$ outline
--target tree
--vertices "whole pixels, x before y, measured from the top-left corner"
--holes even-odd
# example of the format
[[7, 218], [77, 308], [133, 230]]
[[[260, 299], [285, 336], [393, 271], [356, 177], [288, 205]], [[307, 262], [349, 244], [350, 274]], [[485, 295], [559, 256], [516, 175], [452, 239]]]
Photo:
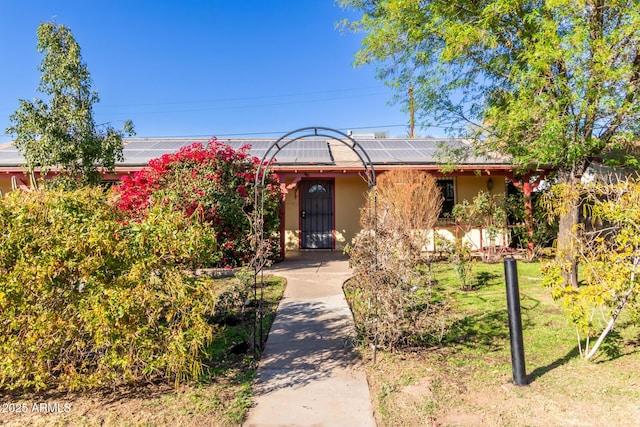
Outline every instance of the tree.
[[[576, 326], [580, 354], [589, 359], [594, 356], [614, 327], [623, 309], [629, 308], [631, 319], [640, 320], [640, 304], [638, 283], [640, 272], [640, 183], [624, 181], [613, 184], [593, 183], [572, 188], [568, 185], [554, 187], [548, 196], [555, 212], [561, 211], [567, 200], [577, 199], [583, 202], [595, 226], [575, 234], [574, 238], [580, 261], [584, 268], [584, 277], [580, 287], [564, 286], [563, 274], [570, 267], [563, 259], [546, 266], [544, 284], [551, 287], [554, 299], [562, 300], [567, 315]], [[593, 335], [599, 337], [590, 349], [590, 339]], [[586, 337], [583, 344], [581, 336]]]
[[97, 93], [91, 89], [92, 81], [86, 65], [82, 60], [80, 49], [71, 32], [66, 26], [50, 22], [40, 24], [37, 32], [38, 38], [37, 51], [45, 55], [39, 68], [42, 76], [37, 90], [49, 96], [49, 103], [38, 98], [32, 101], [20, 100], [20, 106], [10, 118], [11, 124], [6, 130], [7, 134], [16, 135], [15, 143], [20, 152], [24, 155], [28, 169], [32, 172], [38, 167], [44, 174], [54, 167], [58, 167], [67, 175], [85, 184], [99, 183], [101, 177], [100, 168], [113, 171], [116, 161], [122, 160], [122, 138], [124, 134], [131, 135], [133, 131], [132, 123], [128, 120], [121, 131], [107, 125], [100, 127], [95, 124], [93, 116], [93, 105], [99, 101]]
[[507, 215], [505, 199], [503, 195], [492, 195], [490, 192], [480, 191], [473, 199], [471, 203], [466, 200], [455, 206], [452, 211], [452, 216], [460, 227], [464, 230], [466, 235], [475, 226], [479, 226], [484, 232], [484, 237], [481, 241], [482, 245], [476, 248], [482, 252], [482, 257], [484, 262], [496, 262], [498, 258], [497, 248], [504, 245], [504, 237]]
[[[188, 217], [197, 216], [214, 230], [219, 247], [216, 252], [220, 255], [216, 264], [207, 266], [226, 267], [238, 267], [249, 262], [253, 253], [252, 243], [251, 218], [254, 208], [254, 181], [259, 159], [250, 155], [248, 145], [236, 150], [212, 138], [206, 146], [197, 143], [184, 147], [174, 154], [166, 154], [149, 162], [149, 166], [137, 172], [131, 177], [124, 176], [120, 185], [114, 187], [117, 206], [128, 213], [133, 220], [144, 219], [154, 204], [169, 204]], [[272, 247], [276, 247], [281, 197], [279, 178], [273, 173], [269, 173], [265, 180], [264, 213], [264, 233], [271, 238]]]
[[[342, 0], [342, 6], [356, 8], [365, 13], [359, 21], [344, 24], [349, 28], [367, 33], [356, 59], [356, 64], [379, 63], [380, 77], [398, 90], [398, 98], [407, 102], [406, 95], [411, 87], [417, 114], [424, 124], [445, 124], [451, 131], [474, 138], [477, 151], [498, 151], [509, 156], [525, 175], [543, 165], [557, 166], [557, 182], [575, 186], [593, 159], [602, 156], [611, 150], [627, 148], [640, 134], [640, 48], [640, 8], [637, 0], [468, 0], [458, 1], [416, 0]], [[571, 205], [560, 218], [557, 253], [572, 265], [565, 278], [566, 282], [575, 285], [577, 281], [576, 255], [571, 242], [572, 231], [578, 222], [578, 205]]]

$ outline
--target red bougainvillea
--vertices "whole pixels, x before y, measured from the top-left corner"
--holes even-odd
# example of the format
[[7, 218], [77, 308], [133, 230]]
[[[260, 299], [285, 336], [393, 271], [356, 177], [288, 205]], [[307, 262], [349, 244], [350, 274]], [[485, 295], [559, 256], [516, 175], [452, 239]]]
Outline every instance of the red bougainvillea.
[[[212, 138], [204, 147], [200, 142], [184, 147], [174, 154], [166, 154], [150, 161], [148, 166], [132, 175], [123, 177], [120, 184], [114, 188], [116, 205], [135, 220], [145, 217], [148, 207], [153, 203], [169, 204], [182, 211], [190, 218], [194, 215], [214, 228], [221, 253], [220, 267], [237, 267], [248, 261], [252, 254], [250, 244], [250, 217], [254, 208], [254, 182], [259, 160], [249, 154], [249, 146], [244, 146], [237, 150]], [[275, 174], [270, 173], [265, 180], [264, 229], [266, 236], [277, 233], [279, 222], [279, 209], [281, 198], [279, 180]]]

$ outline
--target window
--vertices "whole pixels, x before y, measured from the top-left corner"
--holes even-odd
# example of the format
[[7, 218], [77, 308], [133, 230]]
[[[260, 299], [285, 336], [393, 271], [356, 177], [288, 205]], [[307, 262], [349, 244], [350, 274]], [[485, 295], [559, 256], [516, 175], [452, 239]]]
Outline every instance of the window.
[[436, 181], [439, 187], [444, 198], [440, 215], [440, 218], [449, 218], [455, 204], [455, 182], [453, 178], [441, 178]]
[[327, 191], [327, 189], [321, 184], [315, 184], [311, 186], [308, 191], [310, 193], [326, 193]]

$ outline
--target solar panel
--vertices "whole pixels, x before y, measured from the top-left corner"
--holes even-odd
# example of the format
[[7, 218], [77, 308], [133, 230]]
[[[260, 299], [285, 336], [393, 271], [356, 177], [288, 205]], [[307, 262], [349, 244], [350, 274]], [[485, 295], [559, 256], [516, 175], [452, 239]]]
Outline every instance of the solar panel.
[[[334, 164], [327, 141], [314, 139], [292, 141], [289, 145], [286, 141], [282, 141], [279, 145], [282, 149], [274, 147], [269, 151], [270, 158], [274, 153], [278, 164]], [[140, 165], [147, 164], [150, 160], [161, 156], [166, 153], [176, 153], [180, 148], [190, 145], [194, 142], [199, 142], [206, 146], [207, 141], [179, 140], [135, 140], [127, 143], [123, 151], [124, 160], [123, 165]], [[249, 154], [261, 159], [276, 140], [218, 140], [218, 142], [228, 145], [237, 150], [246, 145], [250, 146]]]
[[380, 144], [384, 149], [388, 150], [392, 150], [405, 149], [409, 146], [410, 148], [411, 144], [407, 143], [409, 142], [404, 140], [400, 141], [388, 140], [390, 141], [382, 142]]
[[[461, 140], [453, 139], [379, 139], [377, 140], [361, 140], [357, 141], [370, 158], [373, 163], [382, 164], [435, 164], [441, 162], [439, 154], [448, 148], [453, 149], [464, 147], [465, 143]], [[483, 156], [470, 156], [463, 162], [467, 164], [485, 164], [502, 163], [500, 159]]]
[[164, 154], [172, 154], [177, 152], [182, 148], [190, 145], [196, 142], [206, 144], [205, 140], [168, 139], [145, 139], [143, 140], [124, 140], [125, 144], [123, 148], [123, 153], [124, 161], [120, 165], [146, 165], [152, 159], [160, 157]]
[[20, 166], [25, 164], [24, 157], [20, 154], [15, 146], [9, 146], [11, 145], [1, 148], [0, 149], [0, 166]]
[[[442, 147], [457, 148], [464, 146], [465, 142], [455, 139], [399, 139], [356, 140], [358, 144], [354, 148], [364, 160], [368, 156], [373, 164], [436, 164], [442, 161], [439, 155], [442, 151]], [[284, 140], [279, 142], [279, 147], [271, 147], [276, 140], [256, 139], [220, 140], [219, 143], [229, 144], [235, 151], [245, 145], [250, 145], [250, 154], [261, 159], [270, 147], [269, 156], [275, 155], [276, 163], [282, 165], [335, 165], [335, 158], [327, 140], [320, 138], [308, 138], [292, 141]], [[151, 160], [168, 153], [176, 153], [182, 148], [197, 142], [206, 145], [209, 140], [197, 139], [127, 139], [123, 149], [124, 161], [117, 166], [145, 166]], [[23, 156], [19, 154], [15, 146], [5, 145], [0, 147], [0, 166], [22, 166], [25, 162]], [[468, 164], [497, 164], [506, 163], [503, 159], [484, 156], [470, 156], [462, 162]]]
[[242, 144], [247, 144], [251, 146], [250, 153], [256, 157], [261, 158], [268, 152], [268, 159], [274, 156], [278, 164], [334, 164], [327, 141], [314, 139], [300, 139], [302, 140], [290, 141], [284, 140], [279, 142], [278, 147], [272, 145], [276, 141], [261, 140], [231, 141], [230, 145], [236, 149]]
[[166, 152], [176, 152], [181, 148], [192, 144], [195, 142], [201, 142], [203, 141], [198, 141], [172, 140], [165, 141], [149, 140], [145, 140], [143, 141], [134, 141], [126, 143], [124, 147], [125, 150], [130, 149], [142, 149], [163, 150]]

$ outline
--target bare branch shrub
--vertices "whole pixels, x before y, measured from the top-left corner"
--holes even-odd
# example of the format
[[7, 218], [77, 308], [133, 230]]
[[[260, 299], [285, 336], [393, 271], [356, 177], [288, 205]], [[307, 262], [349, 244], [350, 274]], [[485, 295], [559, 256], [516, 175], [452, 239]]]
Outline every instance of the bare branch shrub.
[[[435, 178], [426, 172], [404, 169], [397, 169], [385, 173], [378, 178], [376, 190], [377, 202], [377, 229], [401, 230], [410, 231], [411, 238], [415, 243], [420, 245], [420, 249], [428, 243], [428, 233], [433, 227], [437, 221], [442, 208], [443, 198]], [[372, 220], [375, 216], [368, 214], [361, 216], [364, 228], [373, 228], [372, 224], [366, 222]]]
[[402, 170], [395, 170], [382, 175], [374, 192], [370, 193], [370, 203], [361, 212], [361, 221], [364, 228], [348, 250], [355, 273], [353, 278], [346, 287], [359, 332], [364, 341], [383, 348], [422, 344], [441, 340], [449, 325], [450, 304], [446, 296], [435, 295], [434, 285], [425, 271], [422, 250], [428, 242], [429, 233], [438, 218], [442, 204], [442, 196], [434, 178], [425, 172]]

